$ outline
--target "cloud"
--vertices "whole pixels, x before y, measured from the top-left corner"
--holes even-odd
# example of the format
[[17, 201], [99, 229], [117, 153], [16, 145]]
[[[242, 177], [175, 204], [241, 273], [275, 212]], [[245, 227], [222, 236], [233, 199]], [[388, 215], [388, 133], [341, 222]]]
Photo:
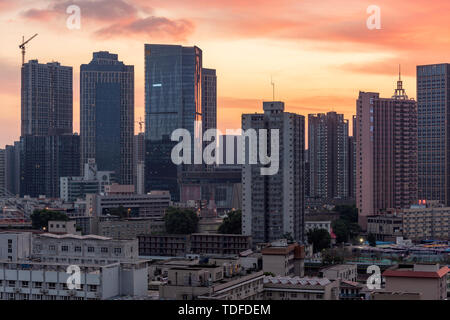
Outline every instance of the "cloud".
[[177, 20], [172, 20], [162, 17], [153, 17], [149, 17], [135, 20], [129, 23], [112, 25], [96, 31], [95, 36], [102, 38], [107, 38], [127, 36], [143, 36], [155, 38], [168, 38], [174, 41], [183, 41], [193, 32], [194, 26], [192, 22], [183, 19]]

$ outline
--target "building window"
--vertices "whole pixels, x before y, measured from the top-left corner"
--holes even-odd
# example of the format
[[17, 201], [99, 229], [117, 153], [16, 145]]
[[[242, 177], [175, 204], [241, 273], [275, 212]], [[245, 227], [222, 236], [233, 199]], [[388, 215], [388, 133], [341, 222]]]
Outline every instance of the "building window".
[[88, 247], [88, 252], [92, 253], [93, 252], [95, 251], [94, 247]]
[[108, 248], [106, 247], [102, 247], [101, 249], [101, 253], [108, 253]]
[[77, 246], [74, 248], [75, 253], [76, 252], [81, 252], [81, 247]]
[[114, 248], [114, 253], [117, 254], [121, 254], [122, 250], [121, 248]]
[[68, 246], [62, 246], [61, 249], [62, 252], [68, 252]]

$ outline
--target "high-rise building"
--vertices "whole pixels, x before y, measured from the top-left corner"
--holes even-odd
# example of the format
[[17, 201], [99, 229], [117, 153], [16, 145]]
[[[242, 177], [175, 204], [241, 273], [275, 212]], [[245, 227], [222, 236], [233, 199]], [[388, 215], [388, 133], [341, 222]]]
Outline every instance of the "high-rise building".
[[428, 200], [437, 200], [450, 207], [450, 141], [448, 137], [450, 133], [450, 122], [447, 120], [450, 115], [450, 64], [435, 64], [427, 65], [417, 66], [418, 143], [418, 187], [419, 199]]
[[356, 128], [356, 204], [359, 211], [359, 223], [365, 231], [367, 224], [367, 216], [379, 214], [383, 210], [391, 208], [400, 209], [417, 202], [417, 105], [415, 101], [407, 97], [400, 77], [393, 98], [380, 98], [379, 93], [369, 92], [360, 92], [356, 105], [357, 109]]
[[21, 72], [22, 76], [21, 95], [21, 135], [43, 135], [59, 133], [72, 133], [73, 105], [72, 80], [72, 67], [62, 66], [57, 62], [42, 64], [38, 63], [38, 60], [31, 60], [22, 66]]
[[[271, 136], [271, 129], [279, 130], [279, 138], [278, 171], [271, 175], [262, 175], [260, 169], [267, 166], [260, 164], [252, 164], [247, 160], [243, 166], [242, 175], [242, 187], [243, 191], [242, 206], [242, 234], [252, 236], [254, 243], [269, 242], [282, 238], [287, 234], [291, 235], [295, 241], [305, 242], [304, 225], [304, 150], [305, 138], [304, 117], [293, 113], [284, 112], [284, 103], [277, 101], [272, 102], [263, 102], [264, 114], [242, 114], [242, 128], [245, 133], [249, 129], [259, 130], [264, 128], [270, 132], [267, 136]], [[249, 144], [245, 143], [245, 151], [246, 157], [255, 152], [254, 140], [248, 149]], [[257, 148], [261, 148], [261, 140], [259, 140]], [[270, 142], [272, 137], [268, 138]]]
[[193, 139], [201, 128], [195, 128], [195, 122], [202, 123], [202, 100], [201, 96], [202, 72], [202, 51], [197, 47], [186, 47], [175, 45], [145, 44], [145, 88], [146, 140], [162, 140], [165, 135], [170, 136], [175, 129], [182, 128], [189, 130]]
[[308, 114], [308, 148], [310, 176], [310, 196], [313, 197], [327, 199], [348, 199], [348, 121], [344, 119], [343, 114], [338, 114], [335, 112], [329, 112], [326, 114]]
[[20, 192], [21, 196], [28, 195], [32, 197], [37, 197], [41, 195], [57, 198], [60, 194], [60, 178], [62, 177], [79, 175], [80, 169], [80, 137], [76, 134], [71, 134], [52, 135], [47, 136], [29, 135], [21, 137], [21, 161], [20, 159], [21, 175]]
[[352, 136], [348, 136], [348, 197], [351, 199], [355, 199], [356, 187], [356, 136], [355, 132], [356, 124], [356, 117], [354, 114], [352, 117]]
[[115, 171], [120, 184], [133, 184], [134, 172], [133, 164], [134, 134], [134, 66], [125, 64], [118, 60], [118, 55], [104, 51], [93, 53], [93, 58], [90, 63], [81, 65], [80, 70], [80, 117], [81, 157], [82, 167], [90, 159], [95, 159], [100, 171]]
[[215, 69], [202, 68], [202, 106], [203, 132], [209, 129], [217, 129], [217, 78]]
[[6, 188], [11, 194], [16, 195], [20, 194], [20, 141], [15, 141], [13, 145], [8, 145], [5, 147], [6, 155], [5, 162], [6, 160]]
[[146, 191], [157, 190], [169, 190], [173, 200], [179, 200], [179, 189], [177, 181], [183, 167], [174, 165], [171, 160], [171, 151], [174, 145], [170, 138], [173, 131], [180, 128], [187, 129], [191, 135], [192, 147], [200, 136], [202, 125], [202, 52], [198, 47], [186, 47], [174, 45], [145, 44], [145, 94], [146, 130], [145, 135], [146, 141], [146, 154], [145, 171]]

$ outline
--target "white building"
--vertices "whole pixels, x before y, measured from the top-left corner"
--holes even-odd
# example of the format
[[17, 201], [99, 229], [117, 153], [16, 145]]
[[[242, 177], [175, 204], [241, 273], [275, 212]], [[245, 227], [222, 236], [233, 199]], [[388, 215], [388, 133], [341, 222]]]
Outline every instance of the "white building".
[[147, 261], [126, 262], [119, 262], [103, 265], [77, 265], [80, 269], [79, 288], [74, 290], [68, 287], [67, 281], [71, 274], [68, 264], [41, 262], [22, 261], [14, 263], [4, 261], [0, 261], [0, 300], [100, 300], [109, 299], [121, 296], [147, 297], [148, 282], [147, 280], [148, 274]]
[[25, 232], [0, 232], [0, 260], [15, 261], [29, 258], [31, 253], [32, 243], [32, 237], [31, 233]]
[[33, 245], [32, 256], [46, 262], [56, 262], [78, 264], [78, 263], [87, 264], [106, 264], [121, 261], [126, 261], [138, 259], [138, 239], [128, 240], [114, 240], [110, 238], [94, 235], [85, 235], [85, 236], [66, 234], [60, 235], [46, 233], [33, 236]]

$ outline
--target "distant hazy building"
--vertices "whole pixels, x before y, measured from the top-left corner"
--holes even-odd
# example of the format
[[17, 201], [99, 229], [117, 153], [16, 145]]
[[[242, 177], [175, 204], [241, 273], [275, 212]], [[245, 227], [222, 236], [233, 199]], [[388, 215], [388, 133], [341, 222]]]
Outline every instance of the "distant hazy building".
[[114, 172], [110, 171], [98, 171], [94, 159], [88, 159], [88, 162], [84, 164], [84, 176], [66, 177], [60, 177], [60, 198], [67, 202], [74, 202], [78, 198], [84, 198], [86, 194], [94, 194], [104, 192], [105, 186], [116, 182], [116, 178]]
[[[281, 238], [288, 233], [297, 241], [303, 242], [305, 237], [304, 230], [304, 142], [305, 138], [304, 117], [296, 114], [284, 112], [284, 102], [263, 102], [264, 114], [242, 114], [242, 130], [254, 129], [257, 131], [261, 129], [279, 129], [279, 164], [278, 173], [271, 175], [261, 175], [261, 164], [243, 164], [242, 175], [243, 202], [242, 219], [242, 234], [252, 236], [254, 243], [267, 242], [273, 241]], [[246, 153], [255, 152], [253, 148], [249, 152], [246, 146]], [[251, 141], [255, 147], [256, 141]]]
[[31, 60], [27, 63], [23, 64], [21, 71], [21, 136], [30, 135], [45, 135], [59, 133], [72, 133], [73, 107], [72, 76], [72, 67], [62, 66], [57, 62], [42, 64], [38, 63], [38, 60]]
[[5, 196], [7, 195], [6, 186], [6, 153], [5, 149], [0, 149], [0, 197]]
[[13, 145], [5, 145], [5, 187], [8, 192], [13, 195], [18, 195], [20, 192], [20, 142], [16, 141]]
[[407, 97], [400, 78], [394, 95], [391, 99], [380, 98], [378, 93], [368, 92], [360, 92], [357, 102], [356, 139], [356, 204], [359, 211], [359, 223], [365, 230], [367, 225], [367, 216], [379, 214], [381, 210], [392, 208], [403, 208], [417, 202], [417, 105], [415, 101]]
[[343, 114], [338, 114], [335, 112], [329, 112], [326, 114], [309, 114], [308, 117], [308, 149], [310, 177], [310, 196], [326, 199], [333, 199], [335, 198], [344, 199], [348, 198], [349, 194], [348, 172], [349, 168], [348, 155], [348, 121], [344, 119]]
[[422, 200], [437, 200], [450, 207], [450, 160], [449, 156], [450, 148], [450, 141], [448, 137], [450, 133], [450, 124], [447, 120], [450, 114], [450, 96], [448, 93], [450, 89], [450, 64], [444, 64], [422, 65], [417, 67], [417, 90], [418, 136], [418, 198]]
[[202, 68], [202, 103], [203, 123], [203, 132], [209, 129], [217, 129], [217, 78], [215, 69]]
[[146, 133], [142, 132], [134, 136], [134, 160], [133, 158], [134, 164], [134, 183], [137, 193], [140, 194], [144, 193], [145, 187], [145, 134]]
[[81, 161], [83, 165], [90, 159], [94, 158], [100, 171], [115, 171], [120, 184], [133, 184], [134, 173], [133, 169], [134, 129], [134, 66], [126, 65], [118, 59], [118, 55], [104, 51], [93, 53], [93, 58], [90, 63], [81, 65], [80, 70], [80, 125], [81, 147]]

